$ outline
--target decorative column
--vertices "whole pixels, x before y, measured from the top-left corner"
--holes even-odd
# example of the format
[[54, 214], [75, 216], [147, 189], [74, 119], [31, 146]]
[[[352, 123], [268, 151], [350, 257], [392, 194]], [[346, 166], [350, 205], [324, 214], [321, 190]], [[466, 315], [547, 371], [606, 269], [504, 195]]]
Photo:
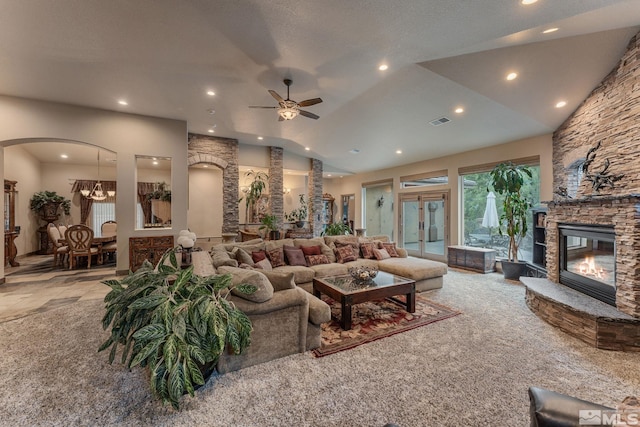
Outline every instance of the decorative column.
[[271, 214], [276, 216], [278, 229], [282, 229], [283, 225], [284, 205], [283, 188], [283, 148], [279, 147], [270, 147], [270, 154], [269, 177], [268, 183], [270, 191], [270, 197], [269, 201]]
[[309, 222], [315, 237], [319, 236], [322, 230], [322, 221], [321, 217], [322, 207], [323, 183], [323, 162], [317, 159], [310, 159], [309, 187], [308, 190], [309, 192], [308, 197], [311, 213], [310, 212]]

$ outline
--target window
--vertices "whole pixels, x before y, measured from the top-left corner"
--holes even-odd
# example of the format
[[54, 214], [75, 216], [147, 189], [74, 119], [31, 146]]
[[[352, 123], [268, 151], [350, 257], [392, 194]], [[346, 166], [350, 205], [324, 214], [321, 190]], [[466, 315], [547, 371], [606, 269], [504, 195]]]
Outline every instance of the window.
[[[509, 237], [505, 234], [501, 237], [498, 226], [490, 227], [483, 225], [483, 220], [488, 201], [488, 190], [491, 180], [489, 171], [493, 167], [487, 167], [485, 171], [463, 174], [461, 171], [463, 231], [465, 245], [496, 249], [498, 257], [507, 257]], [[524, 184], [522, 191], [524, 196], [535, 206], [540, 203], [540, 166], [528, 164], [533, 177]], [[527, 261], [532, 261], [533, 244], [532, 229], [533, 231], [532, 215], [528, 223], [528, 231], [519, 248], [518, 258]], [[495, 199], [498, 217], [502, 215], [502, 196], [495, 193]]]
[[440, 171], [435, 171], [426, 173], [400, 177], [401, 188], [410, 188], [431, 186], [444, 185], [448, 184], [448, 170], [442, 170]]
[[91, 224], [93, 225], [94, 235], [96, 237], [101, 237], [101, 227], [103, 223], [110, 220], [115, 221], [115, 203], [111, 202], [101, 201], [94, 201], [92, 205], [92, 215]]

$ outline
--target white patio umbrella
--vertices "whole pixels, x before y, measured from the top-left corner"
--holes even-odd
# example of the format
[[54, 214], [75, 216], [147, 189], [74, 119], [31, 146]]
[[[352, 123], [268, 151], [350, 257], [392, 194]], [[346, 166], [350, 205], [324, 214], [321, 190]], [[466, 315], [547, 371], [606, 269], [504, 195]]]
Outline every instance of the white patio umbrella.
[[489, 192], [487, 196], [485, 211], [483, 217], [482, 226], [489, 228], [491, 235], [491, 228], [499, 226], [499, 219], [497, 211], [495, 194], [493, 192]]

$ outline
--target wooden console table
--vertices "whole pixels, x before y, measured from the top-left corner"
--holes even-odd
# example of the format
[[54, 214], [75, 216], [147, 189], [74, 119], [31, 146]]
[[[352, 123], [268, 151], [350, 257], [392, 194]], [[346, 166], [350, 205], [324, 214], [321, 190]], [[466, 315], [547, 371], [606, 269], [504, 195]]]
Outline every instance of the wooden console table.
[[129, 240], [129, 268], [131, 271], [135, 271], [142, 265], [145, 260], [149, 260], [153, 264], [157, 263], [166, 251], [174, 247], [174, 241], [173, 236], [154, 236], [152, 237], [131, 237]]
[[19, 232], [17, 231], [10, 232], [5, 230], [5, 265], [9, 264], [13, 267], [21, 266], [16, 260], [17, 252], [17, 248], [15, 243], [15, 239], [19, 236]]

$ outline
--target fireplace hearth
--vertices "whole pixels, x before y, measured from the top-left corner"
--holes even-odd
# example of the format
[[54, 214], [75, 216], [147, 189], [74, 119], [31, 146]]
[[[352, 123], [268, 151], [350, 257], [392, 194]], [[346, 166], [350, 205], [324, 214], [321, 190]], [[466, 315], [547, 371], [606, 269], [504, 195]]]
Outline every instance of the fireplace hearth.
[[615, 234], [613, 226], [607, 226], [583, 224], [558, 224], [559, 238], [559, 264], [560, 270], [559, 281], [563, 284], [613, 306], [616, 306], [615, 243]]

